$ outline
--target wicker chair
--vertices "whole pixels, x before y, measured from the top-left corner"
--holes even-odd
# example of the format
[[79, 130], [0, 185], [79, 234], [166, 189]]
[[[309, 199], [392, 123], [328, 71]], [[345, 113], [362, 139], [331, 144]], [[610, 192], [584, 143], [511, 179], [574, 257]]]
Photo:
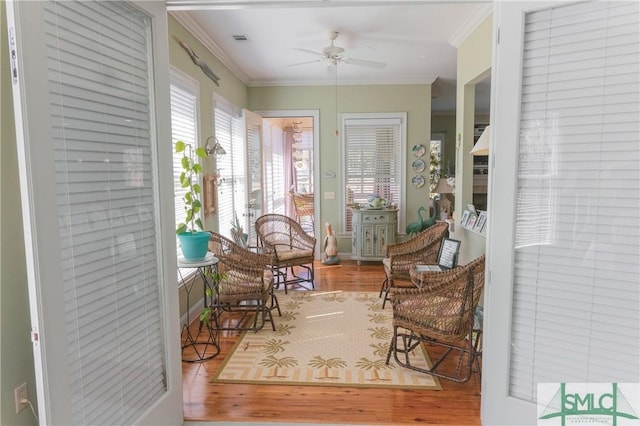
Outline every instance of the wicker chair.
[[400, 243], [392, 244], [386, 246], [386, 253], [383, 263], [385, 274], [385, 278], [382, 284], [379, 296], [384, 294], [383, 309], [389, 297], [389, 290], [396, 285], [396, 280], [406, 282], [405, 286], [413, 287], [410, 281], [409, 271], [411, 267], [417, 264], [436, 264], [442, 239], [448, 237], [448, 224], [445, 222], [437, 222], [437, 223], [416, 235], [414, 238]]
[[[243, 248], [231, 240], [217, 233], [212, 233], [209, 243], [209, 249], [219, 260], [217, 267], [222, 278], [217, 285], [217, 291], [213, 298], [216, 311], [216, 325], [219, 330], [250, 330], [257, 331], [262, 328], [267, 321], [271, 323], [272, 328], [275, 332], [275, 327], [271, 310], [276, 309], [280, 315], [278, 302], [273, 290], [273, 277], [270, 267], [270, 257], [264, 254], [256, 253]], [[223, 312], [241, 312], [243, 316], [231, 327], [225, 326], [220, 319]], [[250, 312], [254, 312], [253, 324], [249, 327], [245, 326], [247, 317]]]
[[290, 195], [293, 201], [295, 211], [296, 219], [307, 232], [313, 232], [314, 228], [314, 193], [308, 193], [304, 194], [291, 191]]
[[[270, 264], [277, 279], [275, 285], [276, 289], [283, 283], [286, 294], [288, 285], [299, 285], [307, 281], [314, 289], [314, 252], [316, 239], [304, 231], [300, 224], [291, 218], [280, 214], [266, 214], [256, 219], [255, 226], [259, 245], [263, 251], [269, 254], [271, 258]], [[306, 271], [306, 276], [296, 275], [294, 267], [300, 267]]]
[[[479, 346], [482, 331], [474, 328], [474, 313], [481, 295], [484, 283], [485, 259], [484, 255], [465, 265], [443, 272], [416, 272], [414, 267], [410, 273], [417, 288], [391, 288], [391, 300], [393, 311], [392, 323], [394, 332], [387, 357], [388, 365], [392, 352], [398, 365], [428, 374], [458, 382], [464, 382], [469, 380], [474, 369], [480, 377]], [[429, 370], [411, 365], [411, 351], [421, 347], [422, 342], [446, 348]], [[444, 360], [452, 353], [458, 353], [457, 361], [443, 364]]]

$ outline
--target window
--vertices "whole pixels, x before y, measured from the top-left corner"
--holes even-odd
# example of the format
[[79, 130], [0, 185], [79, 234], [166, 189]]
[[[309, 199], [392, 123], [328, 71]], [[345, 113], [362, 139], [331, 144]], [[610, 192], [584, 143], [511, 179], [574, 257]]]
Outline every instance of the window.
[[172, 69], [170, 75], [171, 82], [170, 85], [172, 132], [173, 171], [174, 181], [175, 207], [175, 212], [176, 228], [178, 223], [184, 222], [186, 216], [186, 212], [184, 208], [183, 197], [186, 191], [180, 184], [180, 175], [182, 171], [181, 161], [183, 157], [183, 153], [175, 153], [175, 142], [179, 140], [192, 145], [194, 148], [198, 146], [197, 124], [198, 108], [197, 101], [198, 83], [176, 70]]
[[227, 154], [217, 159], [218, 185], [218, 207], [219, 233], [231, 239], [231, 225], [236, 213], [241, 224], [246, 227], [246, 191], [245, 164], [246, 158], [244, 144], [242, 111], [226, 100], [216, 95], [214, 99], [215, 108], [214, 113], [215, 135], [219, 142], [224, 148]]
[[[383, 198], [389, 203], [394, 203], [402, 208], [403, 204], [401, 199], [403, 192], [404, 165], [406, 114], [401, 113], [383, 114], [342, 114], [342, 123], [344, 146], [343, 159], [344, 163], [345, 189], [344, 199], [345, 207], [344, 212], [345, 216], [343, 232], [351, 232], [351, 211], [347, 206], [352, 203], [366, 203], [368, 198], [373, 195], [378, 195]], [[399, 217], [405, 217], [402, 211]]]
[[284, 142], [284, 134], [282, 129], [269, 120], [265, 120], [264, 143], [263, 150], [264, 160], [264, 174], [265, 192], [267, 195], [265, 198], [265, 212], [283, 214], [285, 214], [285, 197], [288, 191], [285, 187], [284, 166], [284, 154], [283, 150]]

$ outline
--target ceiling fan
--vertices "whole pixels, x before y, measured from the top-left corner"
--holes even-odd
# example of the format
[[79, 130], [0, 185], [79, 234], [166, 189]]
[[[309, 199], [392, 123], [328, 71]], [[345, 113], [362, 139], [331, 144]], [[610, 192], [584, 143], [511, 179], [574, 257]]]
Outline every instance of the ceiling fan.
[[289, 65], [289, 67], [301, 65], [316, 62], [325, 62], [331, 66], [336, 66], [341, 63], [368, 67], [373, 68], [382, 68], [386, 67], [386, 63], [354, 58], [349, 56], [344, 48], [335, 45], [334, 42], [340, 33], [337, 31], [331, 31], [329, 37], [330, 41], [330, 45], [324, 48], [319, 52], [302, 48], [293, 48], [296, 50], [315, 55], [320, 57], [318, 59]]

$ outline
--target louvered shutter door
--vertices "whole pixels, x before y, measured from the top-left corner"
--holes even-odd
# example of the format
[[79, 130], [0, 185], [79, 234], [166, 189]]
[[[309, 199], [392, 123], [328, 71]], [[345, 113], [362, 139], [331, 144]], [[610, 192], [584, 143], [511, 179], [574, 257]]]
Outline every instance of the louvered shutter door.
[[640, 382], [640, 171], [638, 165], [640, 161], [640, 77], [639, 7], [637, 2], [585, 2], [526, 14], [525, 34], [516, 221], [510, 395], [523, 400], [535, 402], [537, 383]]
[[156, 221], [157, 192], [153, 180], [153, 154], [150, 121], [150, 19], [133, 6], [122, 2], [55, 2], [47, 5], [45, 11], [50, 96], [53, 112], [52, 119], [58, 209], [65, 301], [66, 342], [72, 399], [74, 424], [130, 424], [151, 406], [167, 389], [165, 381], [165, 346], [159, 285], [161, 281], [156, 235], [159, 231]]

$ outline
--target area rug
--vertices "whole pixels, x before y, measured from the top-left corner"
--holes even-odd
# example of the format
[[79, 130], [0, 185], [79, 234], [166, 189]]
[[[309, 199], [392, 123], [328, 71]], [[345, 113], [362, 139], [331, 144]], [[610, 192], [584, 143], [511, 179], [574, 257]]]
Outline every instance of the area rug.
[[[386, 366], [386, 358], [393, 331], [391, 324], [391, 307], [382, 310], [381, 301], [376, 292], [346, 292], [292, 291], [287, 295], [278, 295], [282, 316], [273, 311], [277, 331], [272, 331], [268, 323], [260, 332], [247, 332], [237, 343], [211, 381], [219, 383], [287, 384], [296, 385], [418, 389], [441, 390], [438, 378], [397, 366], [392, 355], [390, 364]], [[412, 352], [412, 363], [427, 369], [430, 361], [424, 347]]]

